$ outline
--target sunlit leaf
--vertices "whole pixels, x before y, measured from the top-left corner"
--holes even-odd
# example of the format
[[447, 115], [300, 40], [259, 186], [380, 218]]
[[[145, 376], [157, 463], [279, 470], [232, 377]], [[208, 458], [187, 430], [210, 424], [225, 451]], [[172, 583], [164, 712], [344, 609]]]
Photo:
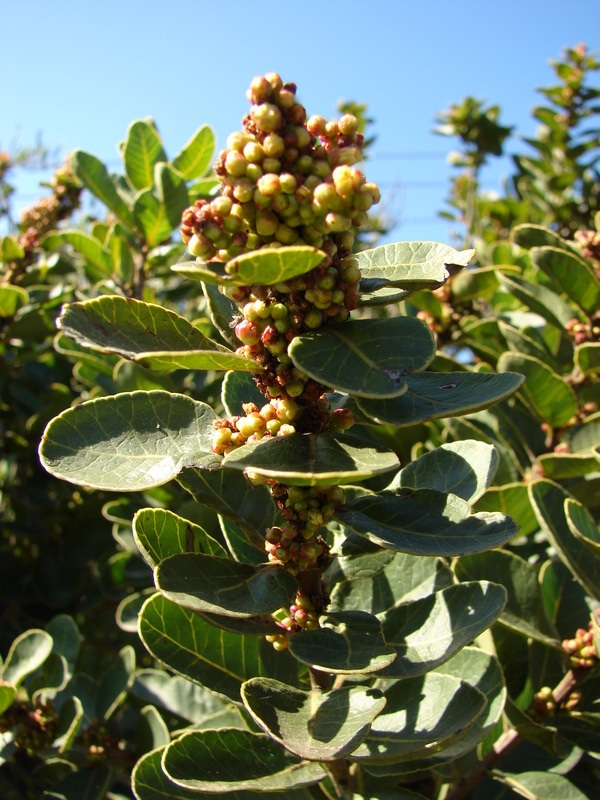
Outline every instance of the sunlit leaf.
[[295, 337], [290, 346], [288, 352], [295, 365], [312, 378], [327, 386], [360, 397], [396, 397], [406, 390], [404, 376], [427, 366], [435, 355], [435, 342], [427, 325], [414, 317], [397, 317], [388, 319], [360, 320], [352, 321]]
[[204, 175], [210, 167], [215, 147], [215, 135], [211, 127], [207, 125], [202, 125], [195, 132], [190, 139], [172, 160], [172, 166], [180, 172], [187, 181], [196, 179]]
[[129, 124], [122, 154], [127, 177], [135, 189], [141, 190], [153, 185], [154, 168], [155, 164], [160, 161], [167, 162], [167, 157], [163, 148], [162, 141], [152, 119], [137, 120]]
[[135, 491], [161, 485], [177, 476], [185, 466], [200, 465], [206, 468], [217, 467], [221, 459], [212, 453], [213, 420], [217, 417], [210, 407], [186, 396], [157, 390], [148, 392], [134, 392], [91, 400], [68, 409], [53, 419], [46, 429], [40, 447], [41, 462], [49, 472], [73, 483], [111, 491]]
[[222, 557], [226, 557], [226, 551], [218, 542], [199, 526], [168, 510], [157, 508], [145, 508], [138, 511], [133, 518], [133, 531], [136, 542], [143, 556], [152, 569], [164, 559], [178, 553], [195, 552]]

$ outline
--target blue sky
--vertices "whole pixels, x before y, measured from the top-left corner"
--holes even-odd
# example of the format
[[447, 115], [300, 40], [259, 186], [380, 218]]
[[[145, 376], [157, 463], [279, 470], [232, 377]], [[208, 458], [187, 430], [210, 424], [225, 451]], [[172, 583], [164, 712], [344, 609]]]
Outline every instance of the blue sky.
[[[502, 106], [501, 123], [515, 125], [524, 136], [536, 132], [530, 111], [540, 98], [534, 88], [551, 84], [554, 77], [548, 61], [559, 57], [564, 47], [585, 42], [592, 51], [600, 50], [600, 1], [510, 0], [483, 3], [479, 0], [382, 0], [333, 2], [306, 0], [291, 2], [232, 0], [216, 3], [203, 0], [105, 0], [98, 4], [77, 0], [4, 2], [0, 51], [0, 149], [32, 145], [38, 137], [61, 158], [76, 147], [92, 152], [119, 171], [117, 147], [132, 119], [151, 116], [155, 120], [172, 157], [200, 124], [210, 123], [222, 147], [229, 132], [238, 129], [248, 106], [244, 93], [252, 77], [272, 70], [298, 85], [298, 96], [309, 112], [334, 117], [340, 99], [367, 102], [377, 138], [365, 173], [381, 185], [385, 205], [397, 222], [390, 239], [450, 241], [450, 227], [436, 216], [443, 205], [452, 171], [445, 160], [453, 141], [432, 134], [436, 113], [468, 95]], [[32, 202], [46, 174], [23, 170], [14, 175], [18, 188], [17, 209]], [[484, 173], [486, 188], [496, 189], [509, 168], [502, 160]], [[519, 142], [511, 140], [508, 149], [519, 149]]]

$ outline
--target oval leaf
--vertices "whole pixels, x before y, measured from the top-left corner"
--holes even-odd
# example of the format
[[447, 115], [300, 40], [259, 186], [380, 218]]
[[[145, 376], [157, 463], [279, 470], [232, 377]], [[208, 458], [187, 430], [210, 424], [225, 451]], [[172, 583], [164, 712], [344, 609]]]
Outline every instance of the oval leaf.
[[600, 305], [600, 284], [589, 263], [582, 258], [562, 248], [544, 246], [546, 247], [533, 248], [530, 253], [533, 261], [541, 269], [588, 315], [594, 315]]
[[300, 762], [267, 735], [232, 728], [218, 730], [208, 730], [184, 734], [165, 749], [161, 765], [169, 778], [179, 785], [200, 792], [221, 793], [231, 791], [283, 791], [320, 782], [327, 774], [321, 765], [310, 762]]
[[213, 420], [217, 417], [209, 406], [185, 396], [158, 390], [147, 392], [140, 391], [92, 400], [66, 410], [52, 420], [46, 429], [40, 447], [41, 464], [52, 474], [76, 484], [111, 491], [138, 491], [161, 485], [176, 477], [184, 467], [196, 464], [208, 468], [217, 468], [221, 459], [212, 453]]
[[244, 446], [230, 452], [223, 458], [223, 466], [241, 470], [249, 470], [291, 485], [333, 485], [356, 482], [398, 467], [397, 455], [388, 450], [365, 445], [361, 441], [342, 434], [293, 434], [287, 436], [261, 440]]
[[244, 285], [272, 285], [302, 275], [318, 266], [325, 257], [325, 253], [312, 247], [306, 246], [288, 246], [279, 248], [265, 248], [238, 256], [228, 262], [225, 267], [225, 271], [237, 283]]
[[378, 677], [405, 678], [423, 674], [432, 670], [449, 659], [493, 624], [501, 613], [506, 602], [506, 590], [500, 585], [481, 580], [451, 586], [427, 597], [403, 604], [386, 612], [383, 621], [384, 640], [396, 650], [397, 657], [391, 665], [380, 672]]
[[452, 493], [470, 503], [475, 502], [486, 490], [494, 478], [499, 462], [498, 452], [493, 446], [476, 440], [468, 440], [445, 444], [434, 450], [426, 453], [402, 469], [387, 488], [391, 490], [398, 488], [429, 488], [447, 494]]
[[29, 296], [26, 290], [18, 286], [6, 285], [0, 286], [0, 318], [10, 318], [14, 316], [18, 310], [28, 302]]
[[299, 335], [292, 340], [288, 352], [295, 365], [315, 380], [325, 385], [356, 396], [372, 398], [386, 398], [395, 397], [406, 391], [407, 386], [403, 379], [408, 374], [425, 368], [435, 356], [435, 340], [427, 325], [415, 317], [394, 317], [396, 318], [351, 321], [335, 326], [329, 326], [317, 332]]
[[127, 177], [135, 189], [141, 190], [153, 185], [154, 166], [158, 161], [166, 162], [167, 158], [160, 136], [152, 120], [137, 120], [131, 123], [128, 129], [122, 154]]
[[136, 543], [142, 555], [148, 564], [153, 568], [166, 558], [175, 554], [188, 552], [205, 554], [222, 557], [226, 557], [226, 550], [201, 527], [166, 509], [152, 508], [145, 508], [138, 511], [133, 518], [133, 532]]
[[386, 704], [379, 691], [357, 687], [346, 687], [325, 693], [318, 690], [302, 691], [268, 678], [256, 678], [244, 683], [241, 691], [244, 704], [257, 724], [273, 739], [299, 757], [311, 761], [329, 761], [344, 757], [355, 749], [367, 736], [372, 722]]
[[600, 530], [593, 517], [585, 506], [569, 498], [565, 502], [565, 512], [568, 525], [574, 536], [591, 548], [595, 553], [596, 557], [600, 557]]
[[392, 763], [431, 755], [443, 749], [445, 743], [449, 744], [473, 724], [485, 709], [487, 702], [484, 695], [477, 689], [454, 676], [431, 672], [423, 676], [396, 682], [383, 694], [387, 701], [386, 707], [373, 723], [368, 737], [350, 756], [352, 761]]
[[18, 687], [25, 677], [39, 668], [51, 654], [53, 646], [53, 639], [47, 632], [37, 629], [31, 629], [19, 635], [12, 643], [3, 665], [0, 666], [0, 675], [3, 681]]
[[441, 418], [471, 413], [504, 399], [516, 391], [523, 382], [523, 376], [515, 373], [505, 372], [501, 374], [466, 372], [447, 373], [429, 372], [407, 376], [404, 381], [409, 387], [402, 396], [386, 400], [358, 399], [357, 403], [361, 411], [376, 422], [400, 426], [404, 426], [436, 418]]
[[336, 674], [365, 674], [377, 671], [389, 665], [397, 655], [384, 641], [380, 623], [373, 615], [360, 611], [350, 611], [324, 615], [320, 619], [321, 628], [302, 632], [289, 638], [289, 650], [294, 657], [311, 667]]
[[180, 172], [186, 181], [197, 179], [205, 174], [209, 168], [212, 160], [215, 147], [215, 135], [210, 125], [202, 125], [172, 160], [172, 166]]
[[220, 558], [200, 553], [185, 553], [174, 555], [162, 561], [156, 569], [155, 577], [157, 589], [173, 602], [196, 611], [236, 617], [250, 617], [271, 613], [283, 606], [290, 604], [298, 587], [296, 581], [285, 568], [272, 564], [257, 566], [235, 562], [227, 558]]
[[500, 546], [517, 533], [518, 529], [512, 519], [501, 514], [482, 512], [470, 515], [468, 503], [453, 495], [447, 495], [428, 489], [417, 490], [405, 489], [396, 493], [384, 492], [377, 495], [366, 495], [351, 501], [336, 512], [336, 518], [349, 529], [385, 548], [420, 555], [433, 555], [451, 557], [490, 549]]
[[451, 274], [468, 265], [474, 254], [475, 250], [470, 250], [459, 252], [446, 245], [434, 242], [399, 242], [362, 251], [356, 254], [357, 263], [362, 272], [361, 290], [372, 290], [387, 286], [399, 287], [413, 291], [441, 286]]
[[78, 178], [90, 192], [102, 202], [126, 225], [131, 228], [133, 221], [130, 209], [117, 190], [115, 182], [102, 162], [94, 156], [81, 150], [77, 150], [71, 155], [70, 165]]

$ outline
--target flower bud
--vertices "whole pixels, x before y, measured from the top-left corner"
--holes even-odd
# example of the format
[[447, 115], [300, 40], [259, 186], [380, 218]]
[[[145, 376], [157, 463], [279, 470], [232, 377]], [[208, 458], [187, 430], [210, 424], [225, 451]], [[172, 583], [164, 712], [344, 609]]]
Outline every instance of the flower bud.
[[257, 128], [264, 133], [271, 133], [276, 131], [281, 128], [283, 120], [281, 110], [275, 105], [271, 103], [263, 103], [261, 104], [252, 106], [250, 113], [252, 119]]

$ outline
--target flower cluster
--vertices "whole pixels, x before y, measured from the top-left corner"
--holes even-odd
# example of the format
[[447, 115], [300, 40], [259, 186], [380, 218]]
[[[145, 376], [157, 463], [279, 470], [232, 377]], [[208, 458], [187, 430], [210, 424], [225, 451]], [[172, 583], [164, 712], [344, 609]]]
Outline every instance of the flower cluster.
[[575, 638], [562, 641], [562, 647], [569, 657], [572, 669], [590, 669], [598, 664], [598, 654], [595, 646], [591, 621], [587, 629], [580, 628], [576, 631]]
[[27, 254], [31, 254], [35, 247], [39, 246], [44, 234], [57, 227], [58, 223], [71, 215], [78, 206], [82, 187], [70, 167], [65, 165], [56, 170], [51, 180], [50, 186], [52, 194], [39, 200], [33, 205], [22, 212], [19, 226], [22, 232], [19, 237], [19, 242]]
[[303, 630], [313, 630], [319, 627], [318, 621], [320, 601], [316, 602], [300, 590], [296, 595], [294, 602], [289, 609], [282, 608], [278, 613], [279, 617], [277, 623], [284, 633], [267, 635], [266, 640], [271, 643], [276, 650], [281, 651], [288, 647], [288, 635]]

